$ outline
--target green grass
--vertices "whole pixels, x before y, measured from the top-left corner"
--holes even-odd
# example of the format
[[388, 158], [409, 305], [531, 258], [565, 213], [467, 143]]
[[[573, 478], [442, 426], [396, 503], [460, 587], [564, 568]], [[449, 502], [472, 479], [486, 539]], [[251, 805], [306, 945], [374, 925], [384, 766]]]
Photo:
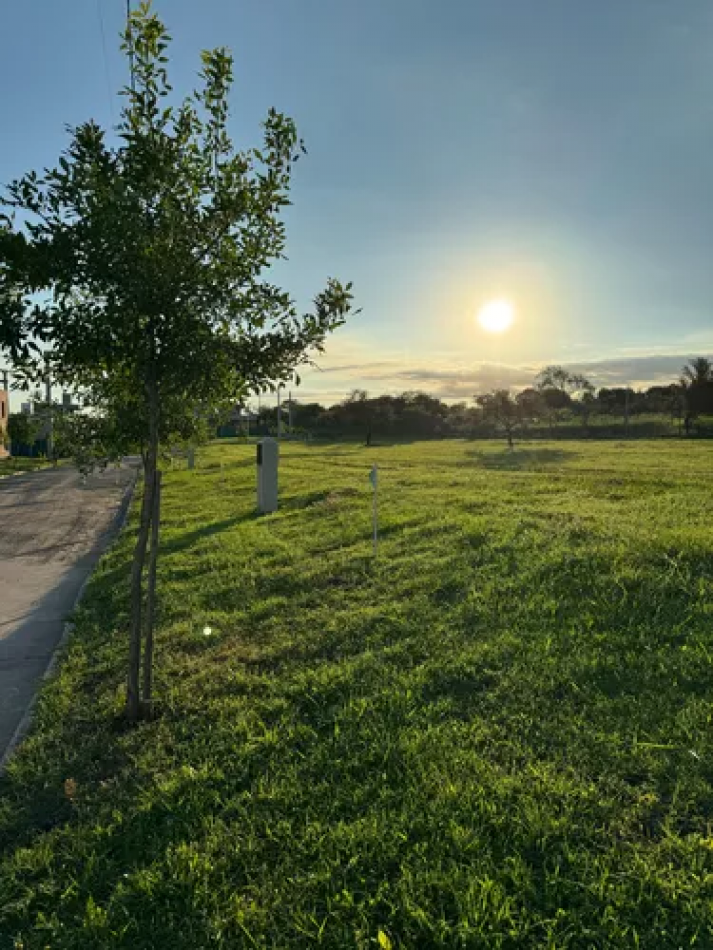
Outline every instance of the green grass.
[[26, 472], [33, 471], [49, 466], [46, 459], [23, 457], [5, 457], [0, 459], [0, 478], [11, 475]]
[[[275, 517], [254, 517], [254, 447], [220, 444], [204, 451], [196, 471], [166, 474], [157, 676], [161, 716], [130, 731], [121, 724], [130, 532], [102, 563], [78, 614], [78, 628], [58, 675], [44, 691], [35, 728], [0, 787], [0, 947], [45, 948], [410, 948], [713, 948], [713, 542], [712, 443], [539, 443], [508, 453], [498, 444], [448, 442], [379, 447], [285, 445], [281, 475], [282, 507]], [[380, 464], [382, 543], [376, 563], [371, 553], [368, 469], [374, 460]]]

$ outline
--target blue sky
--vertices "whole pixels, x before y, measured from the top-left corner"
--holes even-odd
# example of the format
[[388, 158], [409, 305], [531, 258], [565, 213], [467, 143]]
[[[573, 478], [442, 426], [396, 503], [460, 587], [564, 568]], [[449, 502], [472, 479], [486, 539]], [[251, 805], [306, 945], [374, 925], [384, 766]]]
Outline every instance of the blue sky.
[[[255, 145], [261, 118], [271, 105], [293, 115], [310, 153], [297, 167], [293, 208], [289, 214], [289, 262], [279, 274], [305, 308], [329, 274], [354, 281], [361, 314], [331, 340], [320, 372], [307, 373], [300, 396], [334, 401], [357, 385], [376, 393], [418, 388], [455, 400], [496, 384], [524, 386], [543, 362], [563, 362], [587, 369], [598, 382], [645, 383], [673, 377], [685, 357], [713, 352], [713, 5], [704, 0], [379, 0], [159, 0], [155, 4], [173, 33], [171, 77], [178, 93], [193, 89], [201, 48], [224, 44], [235, 52], [236, 72], [232, 121], [236, 142]], [[53, 162], [66, 141], [64, 126], [91, 118], [111, 126], [121, 105], [114, 93], [127, 77], [117, 42], [125, 0], [22, 0], [3, 10], [0, 182]], [[481, 302], [507, 296], [517, 308], [516, 325], [503, 337], [486, 336], [473, 319]]]

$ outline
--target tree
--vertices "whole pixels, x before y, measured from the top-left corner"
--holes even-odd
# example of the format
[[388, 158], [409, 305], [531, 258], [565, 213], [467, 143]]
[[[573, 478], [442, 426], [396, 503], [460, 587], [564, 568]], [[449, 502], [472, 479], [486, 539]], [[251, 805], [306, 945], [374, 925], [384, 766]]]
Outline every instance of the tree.
[[564, 391], [568, 391], [569, 387], [570, 375], [568, 371], [563, 367], [558, 365], [550, 365], [541, 370], [536, 379], [537, 386], [540, 390], [553, 389]]
[[39, 433], [40, 425], [37, 417], [23, 412], [10, 414], [7, 423], [7, 433], [11, 447], [32, 446]]
[[442, 401], [437, 398], [421, 392], [408, 391], [402, 394], [398, 401], [401, 412], [403, 434], [407, 436], [425, 438], [443, 435], [449, 408]]
[[366, 444], [370, 446], [372, 433], [372, 408], [367, 391], [355, 388], [341, 404], [342, 416], [348, 427], [363, 429]]
[[593, 394], [594, 386], [584, 375], [571, 373], [563, 367], [558, 365], [551, 365], [544, 368], [536, 377], [536, 385], [542, 396], [552, 435], [556, 424], [562, 417], [565, 411], [571, 408], [573, 403], [572, 396], [576, 394]]
[[515, 398], [518, 408], [521, 421], [526, 428], [530, 423], [535, 422], [539, 419], [546, 409], [542, 395], [538, 390], [530, 387], [519, 392]]
[[479, 411], [477, 408], [471, 407], [465, 402], [460, 402], [448, 406], [448, 425], [450, 434], [466, 437], [471, 437], [477, 425]]
[[566, 411], [570, 409], [572, 405], [572, 397], [566, 390], [556, 387], [547, 387], [540, 390], [544, 412], [549, 424], [550, 430], [550, 435], [554, 438], [554, 430], [556, 425], [563, 417]]
[[296, 429], [309, 432], [317, 428], [326, 410], [320, 403], [303, 403], [297, 400], [293, 400], [292, 404], [293, 424]]
[[554, 389], [571, 394], [594, 391], [594, 385], [582, 374], [572, 373], [562, 366], [556, 365], [546, 366], [537, 376], [535, 381], [539, 390]]
[[597, 406], [597, 401], [594, 393], [591, 389], [586, 389], [572, 402], [572, 408], [575, 414], [581, 419], [585, 433], [589, 436], [590, 432], [589, 424], [591, 417], [595, 411]]
[[510, 394], [508, 390], [500, 389], [487, 394], [476, 396], [475, 401], [477, 405], [481, 407], [484, 418], [492, 423], [505, 434], [510, 449], [514, 448], [514, 435], [520, 422], [520, 414], [517, 403]]
[[713, 362], [707, 358], [699, 357], [690, 360], [681, 370], [681, 384], [686, 388], [691, 386], [707, 384], [713, 382]]
[[143, 456], [144, 490], [132, 572], [127, 715], [134, 721], [151, 703], [150, 617], [146, 628], [142, 697], [139, 693], [143, 631], [143, 574], [152, 523], [160, 446], [193, 437], [216, 408], [292, 380], [297, 369], [351, 311], [351, 287], [331, 279], [315, 299], [313, 312], [300, 316], [289, 295], [270, 281], [265, 269], [284, 256], [285, 232], [281, 214], [288, 204], [292, 167], [303, 150], [292, 120], [272, 109], [266, 116], [263, 147], [236, 153], [228, 132], [228, 100], [232, 82], [232, 58], [224, 48], [202, 53], [201, 88], [180, 104], [172, 105], [166, 65], [169, 35], [147, 1], [131, 14], [121, 45], [133, 67], [117, 132], [118, 144], [109, 146], [104, 131], [92, 121], [71, 130], [71, 142], [56, 167], [39, 176], [33, 171], [9, 186], [5, 205], [20, 221], [5, 215], [0, 228], [0, 341], [28, 382], [40, 379], [48, 362], [55, 380], [85, 394], [95, 416], [105, 421], [102, 438], [110, 438], [112, 452], [135, 444]]
[[686, 413], [684, 422], [686, 434], [690, 433], [693, 421], [700, 415], [713, 413], [713, 362], [706, 358], [700, 357], [691, 360], [682, 368], [680, 382], [683, 389], [686, 409]]
[[660, 413], [669, 415], [672, 425], [678, 424], [679, 430], [685, 407], [684, 388], [678, 383], [672, 383], [667, 385], [657, 385], [648, 388], [643, 395], [645, 410], [652, 413]]

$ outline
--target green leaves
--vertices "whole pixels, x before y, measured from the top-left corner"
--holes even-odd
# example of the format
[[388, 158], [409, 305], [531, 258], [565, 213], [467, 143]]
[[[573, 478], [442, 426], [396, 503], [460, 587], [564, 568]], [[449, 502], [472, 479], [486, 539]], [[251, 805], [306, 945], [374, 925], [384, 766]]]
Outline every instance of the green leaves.
[[[131, 60], [133, 79], [119, 123], [119, 145], [108, 147], [104, 131], [92, 121], [71, 129], [69, 146], [43, 178], [32, 172], [9, 186], [4, 206], [20, 212], [25, 223], [17, 228], [7, 215], [0, 229], [0, 341], [27, 370], [43, 371], [30, 341], [41, 340], [68, 384], [82, 386], [102, 413], [116, 413], [125, 434], [140, 444], [147, 434], [147, 386], [156, 386], [161, 407], [162, 439], [190, 425], [196, 404], [218, 404], [250, 388], [287, 380], [352, 312], [351, 286], [331, 279], [316, 297], [313, 312], [300, 317], [289, 295], [265, 279], [265, 271], [284, 255], [286, 240], [281, 211], [288, 206], [292, 165], [302, 146], [292, 119], [271, 108], [264, 122], [262, 147], [237, 153], [228, 133], [229, 100], [233, 79], [233, 59], [226, 48], [202, 52], [201, 88], [177, 106], [171, 99], [166, 65], [170, 36], [149, 3], [141, 3], [131, 14], [121, 45]], [[29, 295], [43, 295], [29, 307]]]

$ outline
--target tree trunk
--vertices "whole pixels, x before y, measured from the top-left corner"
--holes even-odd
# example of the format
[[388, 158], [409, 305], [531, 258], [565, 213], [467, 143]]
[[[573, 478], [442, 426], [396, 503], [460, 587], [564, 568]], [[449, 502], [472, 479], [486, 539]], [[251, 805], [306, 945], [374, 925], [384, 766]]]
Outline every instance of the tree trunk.
[[139, 688], [142, 630], [143, 573], [151, 521], [151, 511], [153, 500], [153, 488], [155, 468], [147, 454], [144, 466], [144, 487], [139, 530], [133, 558], [131, 577], [131, 617], [127, 690], [126, 714], [129, 721], [134, 722], [139, 718], [140, 706]]
[[150, 386], [149, 397], [150, 430], [149, 441], [144, 462], [144, 489], [139, 530], [133, 560], [131, 576], [131, 616], [126, 711], [127, 719], [131, 722], [135, 722], [139, 719], [141, 710], [140, 695], [140, 676], [142, 633], [143, 595], [143, 573], [152, 518], [153, 501], [158, 455], [158, 400], [155, 386]]
[[158, 469], [155, 474], [154, 483], [151, 528], [151, 543], [148, 574], [145, 634], [142, 679], [142, 693], [141, 704], [143, 718], [151, 718], [152, 714], [153, 656], [156, 576], [159, 541], [161, 498], [161, 485], [162, 473]]

